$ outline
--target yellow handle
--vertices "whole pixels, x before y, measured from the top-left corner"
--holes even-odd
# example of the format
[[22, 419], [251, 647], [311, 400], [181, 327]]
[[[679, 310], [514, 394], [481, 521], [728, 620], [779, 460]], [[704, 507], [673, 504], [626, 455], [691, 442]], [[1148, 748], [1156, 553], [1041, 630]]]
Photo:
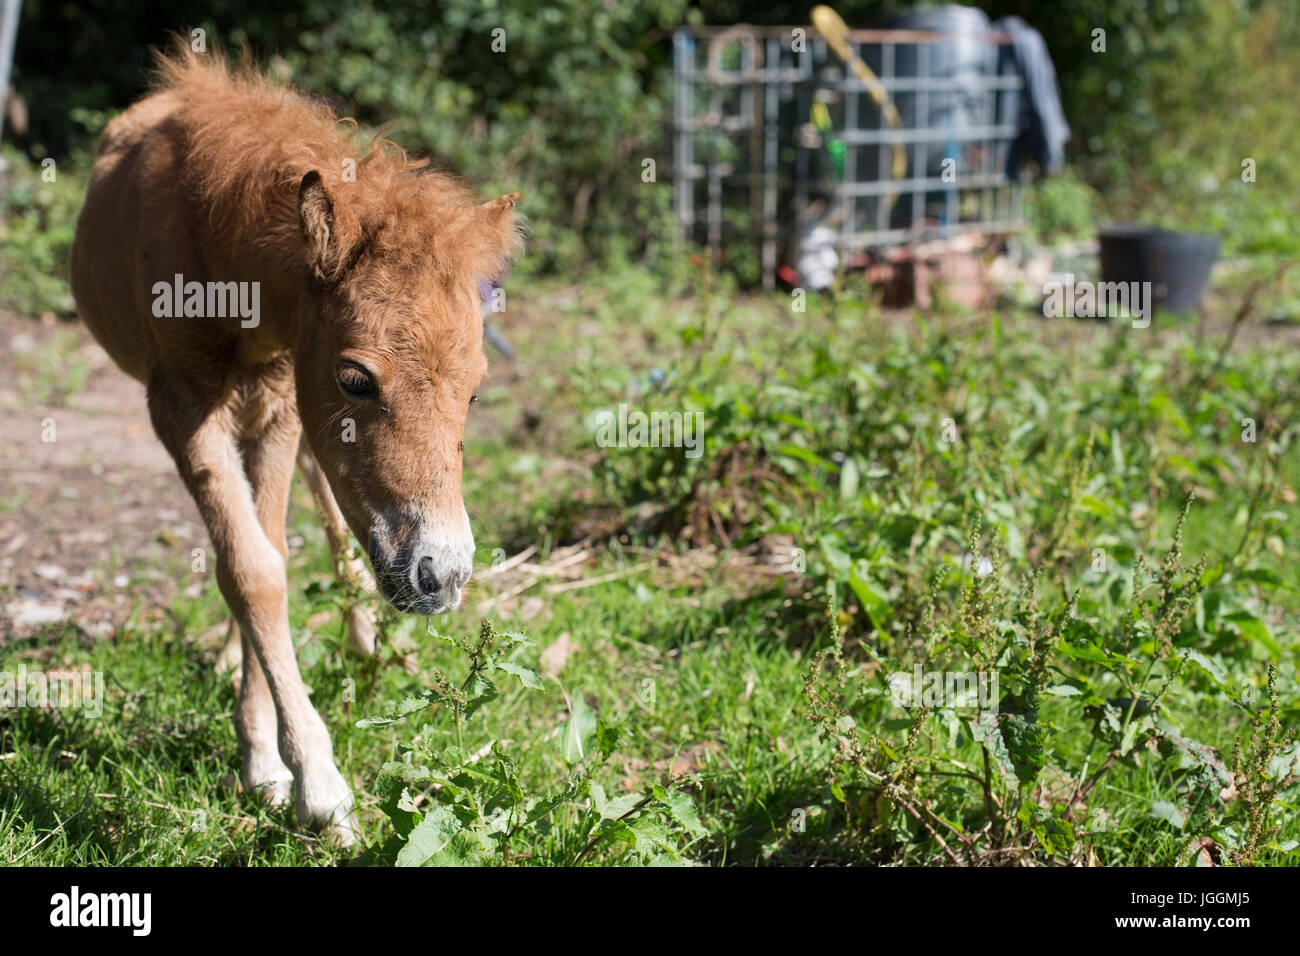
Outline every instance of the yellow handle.
[[[901, 117], [893, 103], [889, 100], [887, 90], [863, 60], [853, 53], [848, 40], [848, 27], [840, 16], [828, 6], [818, 5], [810, 12], [813, 24], [826, 40], [836, 54], [854, 73], [863, 85], [892, 128], [898, 130], [903, 128]], [[892, 147], [891, 176], [897, 180], [906, 176], [907, 165], [905, 147], [896, 142]], [[896, 196], [887, 197], [891, 205]]]

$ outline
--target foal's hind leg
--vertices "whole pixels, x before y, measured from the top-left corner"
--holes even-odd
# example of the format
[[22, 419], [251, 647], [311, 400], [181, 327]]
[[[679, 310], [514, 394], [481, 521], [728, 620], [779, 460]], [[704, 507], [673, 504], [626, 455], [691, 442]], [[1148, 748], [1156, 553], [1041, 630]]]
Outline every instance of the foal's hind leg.
[[218, 654], [215, 663], [215, 668], [218, 674], [232, 673], [237, 688], [242, 682], [242, 672], [243, 650], [241, 636], [237, 621], [232, 617], [227, 630], [226, 639], [222, 649]]
[[[218, 583], [246, 641], [244, 693], [256, 693], [254, 663], [259, 664], [275, 709], [278, 751], [293, 774], [293, 792], [300, 821], [330, 824], [345, 843], [355, 838], [351, 791], [335, 765], [328, 731], [313, 706], [299, 674], [288, 623], [286, 565], [282, 549], [266, 532], [258, 515], [280, 514], [277, 540], [282, 539], [284, 501], [289, 480], [275, 481], [277, 470], [291, 475], [298, 424], [269, 429], [258, 446], [266, 457], [253, 471], [267, 482], [258, 507], [235, 440], [236, 426], [229, 411], [218, 403], [201, 401], [186, 388], [155, 374], [149, 385], [149, 405], [156, 431], [170, 452], [206, 523], [216, 549]], [[265, 724], [245, 725], [240, 711], [236, 723], [246, 749], [256, 734], [266, 734]]]
[[[360, 558], [349, 555], [351, 536], [343, 516], [329, 486], [305, 441], [301, 441], [297, 458], [298, 464], [321, 513], [336, 576], [343, 584], [354, 584], [373, 592], [375, 588], [374, 579]], [[363, 657], [373, 655], [376, 644], [375, 619], [370, 609], [361, 603], [347, 605], [345, 613], [347, 644]]]

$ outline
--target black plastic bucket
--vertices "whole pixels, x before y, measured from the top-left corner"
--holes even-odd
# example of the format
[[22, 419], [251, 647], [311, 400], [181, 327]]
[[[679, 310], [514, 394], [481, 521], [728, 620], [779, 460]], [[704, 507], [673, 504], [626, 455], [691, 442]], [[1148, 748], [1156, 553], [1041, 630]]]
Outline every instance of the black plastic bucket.
[[1219, 237], [1177, 233], [1145, 226], [1125, 224], [1102, 229], [1099, 235], [1102, 277], [1104, 282], [1150, 282], [1154, 307], [1173, 312], [1183, 312], [1198, 308], [1208, 284], [1211, 269], [1219, 257]]

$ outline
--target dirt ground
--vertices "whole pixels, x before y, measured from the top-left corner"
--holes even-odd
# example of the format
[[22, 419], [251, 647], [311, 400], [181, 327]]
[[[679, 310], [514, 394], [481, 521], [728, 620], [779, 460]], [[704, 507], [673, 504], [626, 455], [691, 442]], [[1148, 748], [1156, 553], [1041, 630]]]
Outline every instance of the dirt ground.
[[[0, 311], [0, 642], [10, 635], [22, 635], [47, 624], [69, 620], [94, 637], [105, 637], [141, 607], [167, 608], [179, 590], [201, 587], [200, 576], [190, 574], [191, 548], [210, 549], [207, 533], [166, 452], [153, 433], [146, 408], [144, 386], [120, 372], [79, 323], [49, 319], [41, 322]], [[58, 340], [76, 336], [72, 360], [89, 368], [83, 387], [65, 398], [55, 395], [33, 404], [29, 390], [31, 371]]]

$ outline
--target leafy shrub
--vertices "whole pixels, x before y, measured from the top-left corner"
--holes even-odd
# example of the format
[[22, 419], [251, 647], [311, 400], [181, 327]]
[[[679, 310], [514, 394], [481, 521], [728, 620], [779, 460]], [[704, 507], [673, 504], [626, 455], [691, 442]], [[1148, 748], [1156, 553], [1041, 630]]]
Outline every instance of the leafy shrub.
[[1100, 198], [1092, 187], [1085, 183], [1073, 171], [1066, 169], [1059, 174], [1034, 185], [1027, 196], [1025, 205], [1028, 228], [1040, 241], [1049, 242], [1058, 239], [1086, 239], [1095, 236], [1101, 205]]
[[[755, 322], [752, 302], [732, 307], [706, 298], [663, 336], [681, 339], [681, 355], [657, 378], [638, 367], [623, 382], [603, 375], [591, 381], [592, 405], [702, 411], [705, 453], [694, 459], [671, 447], [605, 448], [595, 466], [612, 502], [624, 502], [627, 530], [744, 546], [785, 534], [805, 556], [792, 574], [793, 615], [813, 601], [832, 599], [832, 638], [809, 672], [809, 715], [833, 754], [826, 783], [839, 808], [840, 838], [867, 852], [898, 860], [1006, 863], [1011, 846], [1047, 859], [1086, 861], [1132, 850], [1108, 810], [1091, 806], [1100, 780], [1119, 774], [1159, 776], [1173, 789], [1140, 810], [1163, 827], [1142, 837], [1149, 855], [1172, 864], [1209, 839], [1222, 860], [1277, 859], [1293, 850], [1299, 821], [1281, 796], [1286, 772], [1270, 764], [1289, 744], [1259, 732], [1269, 755], [1255, 795], [1234, 796], [1227, 759], [1263, 680], [1263, 662], [1281, 660], [1296, 640], [1296, 575], [1282, 556], [1298, 545], [1289, 511], [1300, 407], [1294, 354], [1240, 357], [1157, 328], [1149, 335], [1121, 326], [1088, 331], [1067, 347], [1052, 341], [1062, 329], [947, 317], [890, 323], [849, 288], [794, 313], [773, 300], [770, 322]], [[886, 676], [925, 669], [996, 671], [1002, 684], [996, 721], [981, 722], [948, 708], [891, 708]], [[1211, 715], [1224, 733], [1198, 738], [1184, 726]], [[1201, 562], [1183, 561], [1186, 529], [1194, 529]], [[1300, 713], [1289, 676], [1277, 712]], [[1273, 822], [1250, 829], [1250, 812]]]
[[[59, 315], [73, 314], [74, 306], [68, 283], [69, 258], [74, 238], [76, 217], [84, 197], [84, 183], [68, 170], [69, 163], [47, 168], [32, 162], [18, 152], [6, 149], [4, 157], [10, 168], [0, 195], [0, 302], [16, 311], [34, 315], [49, 312]], [[56, 177], [47, 182], [43, 174]]]

